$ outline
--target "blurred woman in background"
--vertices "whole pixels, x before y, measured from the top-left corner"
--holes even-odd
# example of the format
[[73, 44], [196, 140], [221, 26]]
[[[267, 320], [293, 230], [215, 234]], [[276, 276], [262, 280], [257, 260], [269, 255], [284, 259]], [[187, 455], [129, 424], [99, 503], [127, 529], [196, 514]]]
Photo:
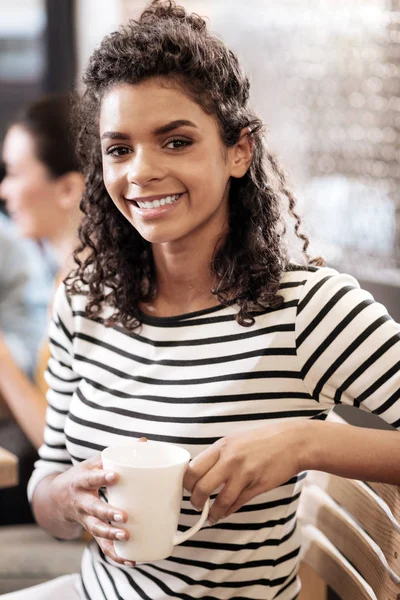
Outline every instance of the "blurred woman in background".
[[[26, 108], [23, 114], [9, 127], [4, 140], [2, 157], [5, 168], [5, 175], [0, 186], [0, 197], [5, 200], [7, 209], [21, 236], [47, 243], [55, 258], [57, 274], [55, 283], [60, 281], [70, 270], [73, 252], [77, 239], [77, 230], [80, 220], [79, 202], [84, 188], [83, 176], [79, 171], [75, 150], [75, 143], [70, 124], [71, 95], [55, 95], [42, 98]], [[0, 416], [0, 444], [18, 455], [20, 462], [20, 483], [18, 487], [0, 491], [0, 524], [22, 523], [33, 520], [26, 496], [26, 483], [36, 458], [36, 449], [42, 444], [46, 404], [45, 396], [46, 386], [43, 375], [49, 354], [45, 331], [43, 334], [44, 341], [38, 353], [34, 382], [30, 381], [14, 359], [0, 331], [0, 406], [3, 417]]]

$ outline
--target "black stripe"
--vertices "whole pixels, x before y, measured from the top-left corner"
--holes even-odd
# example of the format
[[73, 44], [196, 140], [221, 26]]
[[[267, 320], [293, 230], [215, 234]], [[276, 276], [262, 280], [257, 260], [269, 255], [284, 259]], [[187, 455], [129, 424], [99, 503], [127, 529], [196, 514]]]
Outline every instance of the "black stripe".
[[71, 365], [68, 365], [61, 360], [60, 361], [57, 357], [56, 359], [50, 352], [50, 355], [58, 364], [59, 365], [64, 368], [69, 369], [67, 370], [72, 371]]
[[279, 290], [291, 288], [298, 287], [305, 284], [308, 281], [304, 279], [304, 280], [293, 282], [287, 282], [283, 283], [279, 286]]
[[[151, 326], [163, 328], [177, 328], [197, 326], [208, 325], [226, 322], [232, 322], [236, 320], [236, 314], [223, 315], [212, 317], [194, 319], [196, 313], [189, 313], [185, 315], [180, 315], [172, 317], [153, 317], [142, 312], [139, 317], [141, 323]], [[283, 302], [278, 308], [270, 307], [266, 308], [261, 311], [250, 311], [252, 316], [259, 316], [290, 308], [297, 307], [297, 299], [291, 301]], [[100, 324], [104, 324], [104, 319], [100, 317], [88, 317], [84, 311], [78, 310], [73, 310], [73, 317], [80, 317]], [[112, 328], [130, 336], [135, 335], [134, 332], [130, 332], [119, 326], [115, 326]], [[227, 307], [220, 306], [214, 307], [218, 310], [222, 310]]]
[[[304, 471], [289, 480], [279, 485], [278, 488], [284, 487], [288, 485], [295, 485], [299, 482], [305, 479], [307, 475], [307, 471]], [[265, 503], [261, 503], [257, 504], [247, 504], [238, 509], [236, 512], [240, 513], [243, 512], [249, 512], [261, 510], [265, 505]], [[190, 495], [183, 494], [183, 500], [190, 501], [191, 497]], [[211, 496], [212, 499], [219, 494], [216, 494]]]
[[[124, 599], [119, 593], [116, 585], [113, 578], [106, 567], [104, 563], [100, 563], [110, 582], [112, 586], [116, 596], [119, 600], [124, 600]], [[145, 594], [132, 580], [132, 586], [136, 590], [143, 600], [153, 600]], [[121, 567], [119, 571], [125, 574], [125, 572]], [[101, 553], [104, 558], [104, 555], [101, 551]], [[108, 566], [108, 561], [107, 564]]]
[[305, 340], [317, 327], [320, 323], [325, 317], [339, 301], [343, 296], [349, 292], [354, 290], [359, 289], [354, 286], [345, 286], [340, 289], [323, 307], [321, 310], [313, 319], [305, 329], [302, 334], [298, 336], [297, 341], [297, 347], [298, 349]]
[[[220, 437], [208, 438], [191, 438], [153, 434], [148, 432], [141, 432], [129, 430], [123, 430], [108, 426], [93, 423], [74, 417], [74, 415], [70, 415], [70, 419], [78, 424], [103, 431], [120, 435], [124, 437], [137, 439], [135, 438], [145, 437], [152, 441], [165, 441], [178, 444], [197, 445], [211, 445], [220, 439]], [[104, 446], [93, 444], [85, 440], [79, 440], [66, 435], [67, 439], [72, 442], [82, 446], [99, 450], [103, 450]]]
[[296, 371], [273, 370], [267, 371], [260, 371], [237, 373], [230, 373], [226, 375], [217, 376], [194, 379], [186, 379], [166, 380], [153, 378], [130, 374], [95, 360], [79, 355], [75, 355], [76, 360], [85, 363], [98, 367], [119, 377], [119, 378], [138, 382], [164, 386], [169, 385], [175, 385], [179, 386], [186, 385], [198, 385], [206, 383], [213, 383], [225, 381], [250, 380], [257, 379], [285, 378], [292, 379], [301, 379], [301, 374]]
[[[285, 591], [294, 583], [295, 583], [298, 578], [297, 572], [295, 574], [289, 581], [274, 597], [274, 599], [277, 598]], [[293, 571], [293, 569], [290, 574], [286, 577], [290, 577], [292, 575]], [[297, 593], [293, 600], [297, 600], [295, 599], [298, 598], [298, 595]], [[297, 570], [297, 566], [294, 570], [296, 569]]]
[[[171, 575], [191, 586], [196, 585], [200, 585], [205, 588], [214, 589], [218, 588], [227, 589], [235, 589], [251, 586], [256, 586], [273, 587], [280, 585], [286, 581], [287, 576], [274, 579], [259, 578], [251, 580], [231, 581], [224, 581], [216, 582], [203, 579], [194, 580], [193, 578], [178, 571], [172, 571], [161, 567], [154, 564], [152, 564], [147, 567], [151, 567], [159, 572]], [[276, 566], [276, 565], [296, 557], [299, 554], [300, 548], [297, 549], [284, 556], [277, 559], [266, 560], [264, 563], [265, 567], [270, 566]]]
[[[292, 496], [283, 498], [278, 500], [270, 501], [262, 503], [250, 505], [244, 505], [247, 507], [247, 511], [242, 509], [246, 507], [241, 507], [236, 513], [243, 512], [262, 511], [284, 506], [286, 506], [298, 500], [300, 496], [300, 492]], [[181, 508], [181, 514], [190, 515], [194, 516], [198, 515], [198, 511], [190, 509], [185, 509]], [[213, 526], [221, 529], [221, 524], [217, 524]], [[187, 497], [187, 500], [190, 500], [190, 497]]]
[[[146, 338], [134, 332], [128, 332], [122, 328], [114, 325], [113, 329], [128, 337], [132, 338], [142, 343], [156, 347], [180, 347], [204, 345], [219, 343], [225, 343], [265, 335], [271, 333], [295, 331], [295, 326], [293, 322], [288, 324], [280, 324], [259, 329], [252, 329], [244, 328], [244, 331], [238, 334], [233, 334], [225, 336], [189, 340], [169, 341], [159, 341]], [[77, 315], [79, 315], [81, 311], [76, 311]], [[92, 320], [97, 321], [97, 319], [93, 319]]]
[[[399, 342], [400, 338], [400, 333], [393, 336], [388, 340], [375, 352], [364, 362], [362, 366], [364, 367], [363, 372], [370, 368], [370, 366], [385, 354], [392, 347]], [[358, 398], [354, 400], [355, 406], [359, 406], [360, 399]]]
[[46, 427], [55, 432], [64, 434], [64, 429], [62, 428], [57, 428], [47, 422], [46, 423]]
[[52, 463], [56, 464], [65, 465], [71, 465], [72, 467], [72, 463], [70, 459], [51, 458], [49, 457], [41, 457], [41, 460]]
[[[371, 324], [353, 341], [332, 366], [328, 371], [328, 374], [332, 370], [338, 361], [342, 363], [376, 330], [384, 323], [392, 318], [388, 315], [383, 315]], [[341, 398], [342, 392], [345, 388], [341, 386], [337, 388], [335, 393], [334, 400], [335, 404], [339, 404]]]
[[289, 263], [287, 267], [285, 272], [299, 272], [297, 271], [306, 272], [312, 272], [312, 273], [317, 271], [321, 268], [308, 265], [303, 265], [291, 263]]
[[[71, 412], [68, 419], [80, 425], [93, 429], [95, 429], [119, 435], [130, 438], [136, 438], [145, 437], [150, 440], [157, 441], [166, 441], [177, 444], [198, 445], [211, 445], [220, 439], [220, 437], [206, 438], [197, 438], [174, 436], [155, 434], [148, 432], [142, 432], [123, 429], [88, 421], [76, 416]], [[271, 414], [269, 418], [281, 418], [282, 415], [290, 417], [301, 416], [308, 416], [318, 411], [313, 411], [289, 411], [286, 413], [281, 412], [279, 416]], [[82, 441], [77, 441], [78, 445], [92, 447], [87, 441], [81, 440]], [[67, 435], [67, 439], [70, 440], [70, 439]]]
[[[154, 317], [142, 313], [140, 319], [142, 323], [151, 326], [166, 328], [177, 328], [208, 325], [226, 322], [232, 322], [236, 320], [236, 314], [225, 315], [195, 319], [185, 318], [185, 315], [180, 315], [176, 317]], [[273, 307], [269, 307], [257, 312], [253, 311], [249, 312], [253, 316], [259, 316], [268, 314], [280, 310], [296, 307], [297, 305], [297, 300], [284, 302], [277, 308]]]
[[313, 365], [323, 353], [333, 342], [340, 334], [351, 322], [354, 318], [368, 306], [374, 302], [371, 300], [365, 300], [352, 309], [335, 327], [319, 346], [314, 351], [302, 367], [301, 372], [304, 379], [305, 377]]
[[241, 360], [249, 358], [265, 356], [281, 356], [296, 355], [295, 348], [280, 347], [274, 348], [262, 348], [252, 351], [236, 354], [202, 359], [184, 360], [153, 360], [134, 354], [85, 334], [77, 333], [76, 338], [86, 341], [96, 346], [104, 348], [116, 354], [142, 364], [151, 365], [157, 365], [187, 367], [216, 364]]
[[387, 410], [392, 407], [397, 400], [399, 400], [400, 396], [400, 388], [393, 394], [387, 399], [384, 403], [374, 410], [372, 412], [377, 415], [380, 415]]
[[107, 597], [104, 590], [100, 580], [99, 576], [97, 572], [95, 563], [94, 558], [92, 554], [90, 554], [91, 563], [93, 572], [96, 579], [99, 587], [105, 600], [107, 600]]
[[156, 347], [176, 347], [197, 346], [221, 343], [229, 343], [234, 341], [245, 340], [259, 336], [267, 335], [271, 333], [286, 332], [290, 332], [295, 330], [295, 323], [289, 323], [287, 324], [281, 324], [270, 326], [260, 329], [244, 328], [243, 332], [237, 334], [233, 334], [222, 336], [189, 340], [169, 341], [163, 341], [153, 340], [143, 337], [138, 334], [127, 332], [119, 327], [115, 326], [114, 329], [125, 335], [143, 343]]
[[[374, 360], [374, 355], [372, 355], [359, 366], [336, 390], [334, 400], [336, 404], [340, 402], [340, 399], [343, 392], [347, 390], [350, 385], [355, 381], [373, 364]], [[360, 402], [358, 398], [356, 402]], [[376, 351], [379, 352], [380, 350]]]
[[70, 452], [69, 454], [73, 463], [80, 463], [87, 459], [87, 457], [83, 458], [82, 457], [78, 457], [74, 455]]
[[304, 392], [295, 392], [291, 391], [279, 392], [265, 392], [241, 394], [206, 396], [179, 397], [148, 395], [139, 395], [131, 394], [107, 387], [99, 383], [85, 377], [85, 381], [94, 388], [100, 390], [117, 397], [127, 399], [134, 399], [147, 400], [164, 403], [189, 404], [235, 402], [243, 401], [289, 399], [310, 399], [311, 395]]
[[[266, 559], [247, 561], [244, 563], [231, 562], [227, 563], [219, 563], [195, 560], [192, 556], [190, 559], [186, 558], [170, 556], [167, 560], [174, 563], [206, 569], [212, 571], [220, 570], [233, 571], [263, 567], [267, 566]], [[291, 538], [296, 530], [296, 524], [288, 534], [281, 537], [277, 542], [277, 546], [286, 542]], [[272, 564], [274, 559], [271, 559]]]
[[53, 387], [51, 387], [49, 391], [53, 392], [59, 395], [66, 396], [72, 396], [73, 392], [69, 391], [60, 390], [56, 389]]
[[58, 408], [57, 408], [52, 404], [48, 401], [47, 400], [47, 404], [50, 409], [57, 413], [62, 415], [66, 415], [68, 414], [68, 410], [62, 410]]
[[62, 450], [66, 450], [66, 448], [65, 444], [53, 444], [46, 442], [46, 447], [53, 449]]
[[[149, 579], [154, 583], [168, 596], [174, 599], [178, 598], [182, 600], [194, 600], [193, 596], [183, 593], [173, 591], [169, 588], [160, 580], [153, 575], [147, 572], [142, 568], [136, 567], [136, 570]], [[206, 595], [201, 595], [202, 600], [219, 600], [221, 599], [214, 596]], [[253, 600], [246, 597], [240, 596], [235, 596], [230, 598], [230, 600]]]
[[[250, 522], [242, 523], [219, 523], [213, 526], [214, 528], [219, 530], [240, 531], [258, 531], [264, 529], [270, 529], [279, 525], [283, 525], [289, 522], [295, 517], [296, 513], [295, 512], [278, 519], [272, 519], [264, 522], [248, 523]], [[183, 533], [190, 528], [187, 526], [179, 525], [178, 530]], [[281, 538], [280, 538], [272, 540], [277, 544], [269, 544], [272, 545], [279, 545], [281, 542]], [[211, 527], [207, 528], [202, 529], [210, 529]], [[271, 538], [269, 541], [273, 539]]]
[[70, 343], [72, 343], [73, 337], [73, 336], [69, 331], [63, 322], [59, 315], [57, 315], [57, 321], [55, 321], [56, 326], [61, 328], [65, 335], [68, 339]]
[[51, 344], [58, 348], [62, 350], [67, 354], [69, 355], [69, 351], [61, 344], [55, 340], [51, 337], [49, 337], [49, 344]]
[[[77, 382], [81, 380], [81, 377], [77, 377], [72, 379], [68, 379], [64, 378], [57, 374], [48, 366], [47, 365], [46, 371], [53, 377], [62, 382], [67, 383], [73, 383]], [[58, 359], [53, 359], [56, 360]]]
[[355, 399], [355, 403], [361, 404], [367, 397], [371, 395], [385, 383], [394, 375], [398, 373], [400, 368], [400, 360], [387, 371], [373, 384], [359, 396]]
[[332, 279], [332, 275], [330, 275], [325, 277], [321, 280], [315, 285], [313, 287], [299, 303], [298, 306], [297, 315], [301, 314], [300, 313], [305, 307], [317, 292], [328, 280]]
[[89, 594], [85, 585], [82, 576], [81, 579], [82, 588], [84, 592], [85, 596], [87, 600], [92, 600]]
[[223, 423], [245, 421], [252, 421], [274, 419], [288, 417], [294, 417], [314, 415], [319, 413], [321, 409], [310, 409], [294, 410], [270, 412], [222, 415], [218, 416], [202, 417], [186, 417], [151, 414], [120, 408], [99, 405], [85, 398], [81, 390], [77, 390], [77, 395], [83, 404], [95, 410], [103, 411], [109, 413], [152, 422], [171, 423]]
[[328, 416], [326, 410], [330, 410], [329, 409], [325, 409], [325, 411], [323, 411], [318, 415], [311, 417], [314, 420], [319, 420], [323, 421], [326, 420], [327, 416]]
[[[182, 543], [181, 547], [209, 549], [216, 550], [222, 550], [232, 552], [246, 550], [257, 550], [268, 547], [279, 545], [279, 540], [267, 539], [260, 542], [250, 542], [243, 544], [203, 541], [192, 538]], [[274, 564], [278, 564], [276, 558], [270, 558], [271, 562]], [[266, 560], [266, 564], [268, 564], [268, 560]]]
[[[101, 452], [105, 447], [105, 446], [93, 443], [94, 442], [89, 442], [88, 440], [78, 439], [73, 437], [66, 434], [65, 435], [67, 441], [73, 444], [84, 447], [92, 449]], [[77, 457], [73, 457], [76, 460], [80, 461], [83, 460]], [[71, 457], [72, 457], [72, 454], [70, 453]], [[145, 436], [140, 436], [143, 437]]]

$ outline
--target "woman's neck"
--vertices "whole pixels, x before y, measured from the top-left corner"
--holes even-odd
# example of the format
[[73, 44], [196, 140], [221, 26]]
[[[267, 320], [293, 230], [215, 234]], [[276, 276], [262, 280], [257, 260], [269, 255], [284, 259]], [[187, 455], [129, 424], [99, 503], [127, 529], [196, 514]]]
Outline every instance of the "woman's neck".
[[174, 316], [208, 308], [218, 305], [218, 301], [211, 291], [215, 282], [211, 269], [211, 265], [216, 241], [211, 244], [204, 243], [201, 247], [197, 242], [174, 244], [159, 244], [153, 246], [153, 254], [155, 265], [157, 285], [156, 297], [150, 302], [142, 306], [143, 311], [158, 316]]

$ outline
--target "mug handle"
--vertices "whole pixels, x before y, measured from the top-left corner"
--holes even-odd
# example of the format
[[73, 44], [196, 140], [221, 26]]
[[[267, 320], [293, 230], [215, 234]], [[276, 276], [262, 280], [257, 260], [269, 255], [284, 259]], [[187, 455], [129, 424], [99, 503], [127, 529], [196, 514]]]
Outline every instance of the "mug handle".
[[200, 530], [207, 518], [209, 513], [210, 507], [210, 498], [208, 498], [204, 505], [202, 512], [199, 519], [195, 525], [194, 525], [184, 533], [175, 533], [173, 540], [173, 545], [175, 546], [180, 544], [187, 540]]

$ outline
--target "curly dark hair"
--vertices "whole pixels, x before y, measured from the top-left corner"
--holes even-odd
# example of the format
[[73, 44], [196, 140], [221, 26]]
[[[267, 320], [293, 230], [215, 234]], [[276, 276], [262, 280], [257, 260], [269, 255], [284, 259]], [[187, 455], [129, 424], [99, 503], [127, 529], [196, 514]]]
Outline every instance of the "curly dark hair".
[[[154, 77], [169, 77], [208, 114], [215, 117], [224, 144], [229, 147], [237, 143], [244, 127], [248, 127], [252, 140], [253, 155], [251, 165], [243, 178], [231, 180], [229, 200], [229, 233], [215, 251], [211, 267], [215, 282], [212, 292], [223, 306], [234, 301], [239, 308], [236, 318], [241, 325], [254, 324], [254, 314], [268, 306], [277, 307], [283, 301], [278, 292], [282, 273], [289, 265], [284, 235], [286, 230], [283, 217], [282, 201], [288, 201], [289, 212], [294, 219], [296, 236], [301, 240], [306, 264], [321, 264], [321, 259], [312, 259], [307, 255], [308, 239], [300, 230], [301, 222], [295, 208], [295, 199], [287, 184], [285, 175], [278, 162], [265, 145], [262, 121], [248, 108], [249, 80], [243, 72], [236, 56], [216, 37], [210, 34], [203, 18], [194, 14], [188, 14], [171, 0], [154, 0], [137, 21], [133, 20], [105, 38], [91, 58], [84, 77], [86, 90], [78, 108], [78, 151], [86, 176], [86, 188], [81, 205], [84, 217], [79, 233], [81, 245], [74, 254], [78, 267], [66, 281], [68, 293], [86, 293], [88, 297], [86, 315], [93, 318], [107, 305], [114, 307], [113, 315], [104, 321], [106, 325], [120, 324], [131, 331], [141, 325], [139, 304], [154, 297], [156, 286], [151, 244], [142, 238], [115, 206], [107, 192], [103, 181], [98, 123], [99, 109], [104, 94], [117, 84], [127, 83], [134, 85]], [[85, 250], [85, 260], [78, 257]]]

